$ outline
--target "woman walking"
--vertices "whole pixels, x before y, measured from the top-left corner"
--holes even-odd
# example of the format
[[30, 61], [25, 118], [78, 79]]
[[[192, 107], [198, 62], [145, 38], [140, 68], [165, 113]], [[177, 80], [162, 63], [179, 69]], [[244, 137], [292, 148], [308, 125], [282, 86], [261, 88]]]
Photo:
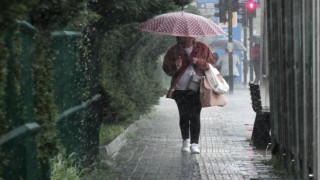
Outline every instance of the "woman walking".
[[189, 82], [193, 75], [204, 76], [204, 71], [209, 69], [209, 63], [214, 66], [215, 60], [210, 48], [205, 44], [201, 42], [196, 42], [194, 37], [177, 37], [177, 44], [170, 48], [165, 55], [163, 65], [163, 70], [167, 75], [172, 76], [171, 85], [167, 94], [167, 98], [173, 98], [177, 105], [179, 112], [179, 118], [180, 116], [179, 124], [182, 137], [182, 145], [181, 152], [190, 152], [196, 154], [200, 153], [199, 145], [200, 128], [201, 130], [200, 121], [200, 115], [202, 107], [199, 98], [199, 90], [192, 90], [188, 89]]

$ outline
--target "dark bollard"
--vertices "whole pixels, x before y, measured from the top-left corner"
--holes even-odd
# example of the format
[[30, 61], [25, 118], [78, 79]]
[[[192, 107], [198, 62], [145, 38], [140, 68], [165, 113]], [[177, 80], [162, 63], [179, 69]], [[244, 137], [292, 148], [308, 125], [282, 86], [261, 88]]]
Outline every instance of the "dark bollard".
[[251, 99], [252, 101], [252, 107], [255, 112], [256, 112], [256, 116], [253, 129], [251, 141], [253, 146], [259, 149], [265, 149], [271, 141], [270, 130], [271, 126], [270, 125], [270, 113], [268, 112], [262, 112], [261, 99], [259, 85], [257, 84], [249, 83]]

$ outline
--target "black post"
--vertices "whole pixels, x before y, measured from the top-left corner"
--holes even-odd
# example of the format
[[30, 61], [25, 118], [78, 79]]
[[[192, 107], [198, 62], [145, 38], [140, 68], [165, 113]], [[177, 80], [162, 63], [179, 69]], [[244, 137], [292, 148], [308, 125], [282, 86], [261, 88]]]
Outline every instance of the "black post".
[[[248, 49], [247, 44], [247, 38], [248, 40], [247, 33], [247, 27], [245, 27], [243, 28], [244, 32], [244, 45], [246, 49], [247, 49], [247, 51], [244, 52], [244, 58], [243, 62], [244, 70], [243, 68], [244, 78], [244, 84], [247, 85], [247, 81], [248, 69], [248, 58], [247, 53]], [[246, 19], [245, 19], [246, 21], [248, 20]]]
[[[252, 13], [248, 13], [249, 23], [249, 37], [252, 38], [253, 34], [253, 15]], [[251, 57], [250, 58], [250, 81], [253, 81], [253, 65]], [[251, 53], [251, 49], [253, 46], [253, 42], [252, 40], [248, 41], [250, 42], [249, 45], [249, 50], [250, 50], [249, 52]]]
[[229, 0], [228, 5], [228, 45], [229, 63], [229, 82], [228, 82], [230, 87], [229, 88], [229, 93], [232, 94], [233, 94], [233, 49], [232, 44], [233, 46], [232, 27], [232, 0]]

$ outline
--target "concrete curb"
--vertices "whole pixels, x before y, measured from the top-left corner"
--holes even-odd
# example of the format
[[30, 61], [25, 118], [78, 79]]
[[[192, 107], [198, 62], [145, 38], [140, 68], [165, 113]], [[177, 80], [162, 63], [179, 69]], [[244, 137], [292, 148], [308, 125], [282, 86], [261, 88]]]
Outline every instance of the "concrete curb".
[[110, 143], [106, 145], [100, 146], [99, 149], [99, 154], [108, 155], [106, 156], [111, 156], [116, 152], [124, 145], [126, 144], [127, 140], [127, 135], [130, 133], [134, 133], [137, 129], [138, 127], [136, 122], [140, 120], [137, 120], [126, 129], [123, 133], [119, 135]]

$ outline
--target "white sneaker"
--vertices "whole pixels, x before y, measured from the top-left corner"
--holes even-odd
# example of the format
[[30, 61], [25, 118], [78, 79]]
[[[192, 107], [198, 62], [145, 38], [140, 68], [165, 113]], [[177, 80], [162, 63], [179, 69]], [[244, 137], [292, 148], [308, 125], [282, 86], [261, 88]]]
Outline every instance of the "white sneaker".
[[184, 141], [183, 139], [181, 151], [184, 152], [190, 152], [190, 140], [189, 139], [185, 139]]
[[190, 149], [192, 154], [200, 154], [200, 150], [198, 144], [192, 143]]

